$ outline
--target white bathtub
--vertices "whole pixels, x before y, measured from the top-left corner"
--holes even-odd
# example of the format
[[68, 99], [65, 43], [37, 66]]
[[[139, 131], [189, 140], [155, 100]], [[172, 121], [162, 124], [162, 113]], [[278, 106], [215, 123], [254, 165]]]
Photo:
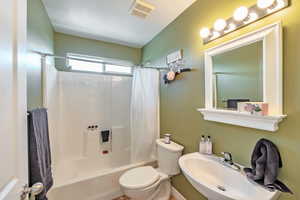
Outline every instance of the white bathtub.
[[[146, 165], [150, 165], [155, 166], [156, 162], [154, 161], [149, 161], [136, 164], [132, 164], [120, 167], [113, 169], [103, 170], [91, 172], [87, 172], [79, 174], [70, 178], [70, 176], [64, 176], [69, 178], [68, 179], [55, 181], [53, 188], [49, 191], [48, 196], [49, 200], [110, 200], [123, 195], [120, 188], [118, 180], [121, 175], [126, 171], [133, 168]], [[65, 168], [66, 175], [68, 175], [70, 171], [68, 168]]]

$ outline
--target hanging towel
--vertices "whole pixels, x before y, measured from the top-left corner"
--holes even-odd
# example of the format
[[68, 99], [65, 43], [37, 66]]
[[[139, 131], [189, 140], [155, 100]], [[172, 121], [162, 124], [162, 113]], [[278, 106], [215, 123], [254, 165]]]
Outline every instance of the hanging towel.
[[46, 195], [48, 191], [53, 185], [53, 181], [51, 167], [51, 157], [48, 126], [47, 110], [43, 108], [40, 109], [36, 109], [28, 112], [29, 113], [28, 118], [28, 133], [29, 155], [29, 185], [31, 186], [36, 183], [39, 182], [43, 183], [44, 187], [43, 191], [38, 195], [36, 196], [36, 200], [48, 200]]
[[248, 178], [254, 181], [268, 189], [271, 190], [277, 189], [283, 192], [287, 192], [292, 193], [290, 189], [277, 179], [279, 172], [279, 168], [282, 168], [282, 160], [278, 149], [275, 144], [270, 141], [266, 139], [260, 139], [257, 143], [252, 154], [251, 162], [252, 168], [243, 168]]

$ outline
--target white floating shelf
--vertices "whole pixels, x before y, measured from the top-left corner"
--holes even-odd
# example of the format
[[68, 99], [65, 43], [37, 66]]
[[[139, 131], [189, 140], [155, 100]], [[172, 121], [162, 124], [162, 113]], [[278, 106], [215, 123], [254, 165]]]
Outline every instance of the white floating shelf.
[[235, 125], [251, 128], [270, 131], [274, 132], [278, 130], [278, 124], [286, 117], [288, 116], [284, 115], [270, 116], [262, 116], [252, 115], [235, 111], [223, 110], [212, 109], [208, 109], [202, 108], [204, 109], [196, 109], [203, 114], [205, 120], [213, 121], [218, 122]]

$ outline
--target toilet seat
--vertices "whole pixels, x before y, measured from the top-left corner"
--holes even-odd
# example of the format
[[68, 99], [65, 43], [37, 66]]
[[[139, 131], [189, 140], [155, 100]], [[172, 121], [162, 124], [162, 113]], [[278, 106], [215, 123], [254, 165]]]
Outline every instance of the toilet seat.
[[144, 166], [146, 167], [140, 167], [132, 169], [126, 172], [120, 177], [119, 181], [120, 185], [128, 189], [140, 189], [148, 187], [155, 183], [160, 179], [160, 175], [153, 167], [149, 166]]

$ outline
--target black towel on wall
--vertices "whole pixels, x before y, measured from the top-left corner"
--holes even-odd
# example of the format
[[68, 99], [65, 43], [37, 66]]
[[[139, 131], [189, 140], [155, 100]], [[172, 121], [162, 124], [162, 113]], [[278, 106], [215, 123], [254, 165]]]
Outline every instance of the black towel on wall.
[[48, 200], [46, 195], [48, 191], [53, 185], [53, 180], [51, 166], [51, 157], [49, 137], [48, 124], [47, 110], [43, 108], [40, 109], [36, 109], [28, 112], [29, 113], [28, 118], [28, 135], [29, 171], [29, 185], [31, 186], [36, 183], [39, 182], [43, 183], [44, 187], [43, 191], [38, 195], [37, 194], [36, 200]]
[[277, 179], [279, 173], [279, 169], [282, 168], [282, 160], [278, 149], [275, 144], [270, 141], [266, 139], [260, 139], [257, 143], [252, 154], [251, 161], [252, 168], [245, 168], [244, 170], [247, 175], [247, 177], [269, 189], [275, 189], [279, 190], [283, 192], [287, 192], [292, 193], [290, 189], [285, 185]]

